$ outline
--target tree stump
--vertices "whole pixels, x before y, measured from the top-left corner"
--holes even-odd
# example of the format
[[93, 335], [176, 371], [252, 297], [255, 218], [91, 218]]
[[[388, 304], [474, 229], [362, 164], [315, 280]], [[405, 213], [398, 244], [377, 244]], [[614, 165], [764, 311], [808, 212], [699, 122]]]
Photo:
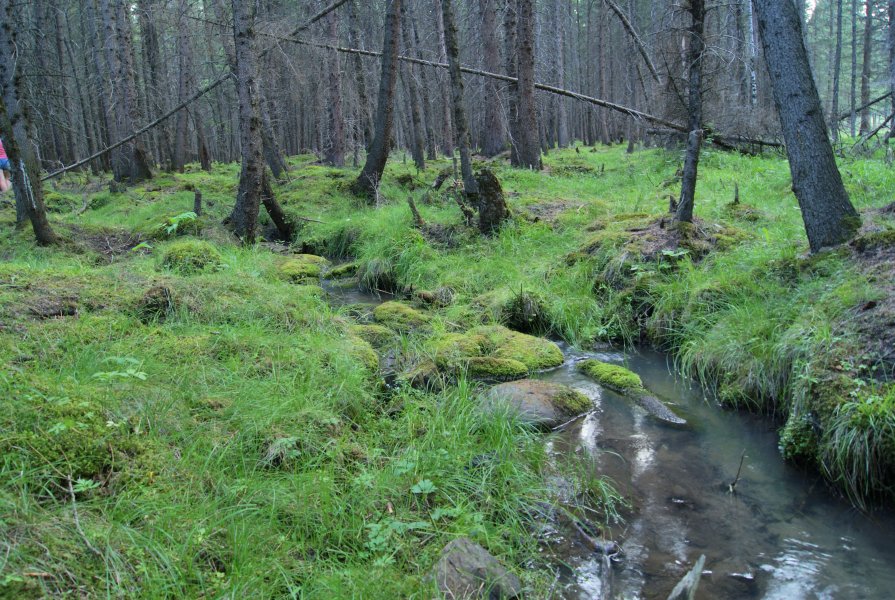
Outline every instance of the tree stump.
[[488, 169], [481, 169], [476, 178], [478, 185], [479, 229], [484, 235], [489, 235], [500, 229], [502, 222], [509, 218], [509, 210], [499, 181], [492, 171]]

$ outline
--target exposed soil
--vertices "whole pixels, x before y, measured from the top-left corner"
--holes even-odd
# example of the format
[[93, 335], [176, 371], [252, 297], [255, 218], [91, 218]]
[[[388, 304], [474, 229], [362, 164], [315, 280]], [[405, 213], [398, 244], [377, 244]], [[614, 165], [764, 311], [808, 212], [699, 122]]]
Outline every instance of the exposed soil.
[[584, 203], [566, 200], [557, 200], [557, 201], [546, 203], [541, 203], [525, 207], [522, 212], [523, 217], [532, 222], [544, 221], [551, 223], [555, 221], [561, 213], [571, 210], [578, 210], [587, 205]]
[[692, 259], [697, 260], [705, 256], [714, 249], [728, 245], [734, 240], [736, 233], [729, 228], [720, 224], [709, 223], [695, 217], [692, 224], [673, 224], [672, 216], [663, 217], [644, 226], [636, 226], [627, 230], [644, 260], [650, 261], [661, 258], [663, 254], [686, 249]]
[[78, 243], [101, 255], [110, 263], [126, 255], [145, 240], [140, 235], [130, 231], [113, 229], [90, 230], [74, 225], [69, 227], [72, 239]]

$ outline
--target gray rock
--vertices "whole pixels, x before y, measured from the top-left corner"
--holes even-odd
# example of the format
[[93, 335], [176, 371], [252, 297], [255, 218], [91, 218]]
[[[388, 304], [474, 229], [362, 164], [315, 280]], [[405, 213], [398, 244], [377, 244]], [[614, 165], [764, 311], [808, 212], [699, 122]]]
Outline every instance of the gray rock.
[[486, 410], [495, 410], [507, 408], [516, 413], [523, 422], [545, 428], [551, 428], [562, 424], [574, 417], [585, 413], [593, 407], [590, 399], [580, 392], [565, 385], [537, 380], [525, 379], [501, 384], [490, 389], [484, 398]]
[[522, 584], [518, 577], [501, 565], [499, 561], [483, 548], [468, 538], [459, 538], [448, 543], [443, 550], [441, 557], [434, 567], [430, 576], [443, 596], [452, 599], [482, 599], [494, 600], [518, 598], [522, 596]]

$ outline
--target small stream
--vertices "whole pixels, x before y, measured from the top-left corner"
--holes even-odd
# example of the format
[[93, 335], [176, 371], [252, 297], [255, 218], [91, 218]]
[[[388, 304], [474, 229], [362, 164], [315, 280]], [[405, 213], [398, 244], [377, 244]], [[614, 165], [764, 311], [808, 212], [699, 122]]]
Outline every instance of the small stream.
[[[673, 375], [665, 355], [645, 350], [629, 354], [614, 351], [585, 353], [561, 344], [567, 360], [562, 367], [537, 375], [543, 379], [572, 386], [594, 399], [594, 411], [546, 439], [547, 449], [558, 464], [572, 456], [589, 458], [597, 475], [609, 477], [631, 504], [624, 523], [603, 534], [621, 545], [622, 552], [611, 560], [588, 547], [575, 531], [554, 531], [545, 547], [546, 558], [560, 570], [554, 597], [573, 599], [664, 599], [702, 553], [707, 557], [697, 599], [877, 599], [895, 597], [895, 514], [864, 515], [831, 494], [819, 477], [807, 475], [782, 461], [777, 448], [776, 427], [766, 418], [720, 409], [701, 389]], [[624, 365], [639, 374], [647, 388], [689, 421], [684, 428], [665, 424], [617, 394], [602, 388], [576, 371], [575, 363], [587, 357]], [[322, 283], [334, 304], [377, 304], [392, 298], [360, 291], [355, 287], [326, 281]], [[728, 492], [744, 452], [746, 456], [735, 495]]]
[[[676, 583], [703, 553], [707, 559], [697, 598], [833, 599], [892, 598], [895, 591], [895, 516], [889, 514], [864, 515], [834, 496], [816, 476], [809, 476], [783, 462], [777, 449], [776, 428], [765, 418], [720, 409], [699, 389], [672, 375], [665, 356], [648, 350], [626, 355], [620, 352], [584, 353], [565, 347], [566, 364], [540, 377], [580, 389], [595, 400], [596, 410], [547, 441], [548, 449], [558, 462], [572, 453], [592, 458], [595, 471], [610, 478], [634, 506], [625, 523], [611, 532], [624, 552], [609, 564], [570, 535], [564, 544], [550, 544], [559, 562], [564, 563], [562, 598], [666, 598]], [[603, 389], [574, 370], [575, 361], [590, 357], [627, 366], [641, 376], [646, 387], [690, 421], [684, 428], [667, 425], [651, 417], [623, 397]], [[746, 456], [735, 495], [726, 486], [734, 480], [744, 449]]]

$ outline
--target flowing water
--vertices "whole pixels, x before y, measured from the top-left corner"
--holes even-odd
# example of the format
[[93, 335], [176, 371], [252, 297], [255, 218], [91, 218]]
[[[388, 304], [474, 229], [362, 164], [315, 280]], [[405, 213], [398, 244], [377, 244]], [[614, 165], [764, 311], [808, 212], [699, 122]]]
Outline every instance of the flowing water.
[[[633, 506], [624, 523], [607, 534], [621, 545], [623, 552], [610, 561], [592, 551], [571, 531], [560, 544], [550, 543], [550, 549], [565, 566], [559, 595], [566, 598], [664, 598], [702, 553], [707, 559], [697, 598], [844, 599], [895, 598], [895, 518], [892, 514], [863, 515], [832, 495], [822, 482], [784, 463], [777, 450], [776, 428], [766, 419], [720, 409], [699, 389], [673, 376], [664, 355], [645, 351], [628, 355], [617, 352], [583, 353], [564, 348], [567, 364], [540, 377], [577, 388], [594, 399], [596, 410], [548, 440], [548, 449], [558, 463], [572, 454], [589, 458], [596, 473], [610, 477]], [[574, 363], [587, 357], [625, 365], [640, 375], [646, 387], [690, 421], [686, 427], [675, 427], [660, 422], [629, 401], [593, 383], [575, 370]], [[744, 451], [742, 472], [734, 494], [727, 487], [735, 478]]]
[[[608, 476], [632, 505], [623, 523], [603, 535], [620, 544], [622, 552], [612, 558], [596, 553], [573, 528], [554, 530], [545, 549], [551, 563], [560, 568], [555, 597], [574, 599], [664, 599], [702, 553], [707, 557], [697, 599], [881, 599], [895, 596], [895, 514], [864, 515], [833, 495], [817, 477], [808, 475], [783, 462], [777, 449], [776, 427], [765, 418], [722, 410], [698, 388], [674, 376], [664, 355], [647, 351], [629, 354], [618, 352], [581, 352], [564, 346], [565, 364], [538, 377], [580, 389], [594, 401], [595, 410], [546, 440], [548, 450], [558, 464], [572, 456], [587, 459], [596, 475]], [[575, 362], [588, 357], [624, 365], [639, 374], [647, 388], [689, 421], [685, 427], [668, 425], [652, 417], [626, 399], [593, 383], [575, 370]], [[334, 304], [378, 304], [389, 298], [347, 286], [323, 282]], [[742, 469], [735, 493], [728, 491], [745, 452]]]

